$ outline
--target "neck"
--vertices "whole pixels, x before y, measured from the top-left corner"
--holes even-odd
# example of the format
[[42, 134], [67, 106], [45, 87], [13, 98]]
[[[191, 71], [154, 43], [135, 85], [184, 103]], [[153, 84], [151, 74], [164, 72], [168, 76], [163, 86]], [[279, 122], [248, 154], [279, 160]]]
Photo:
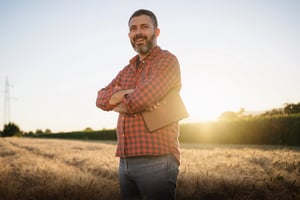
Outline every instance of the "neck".
[[139, 60], [141, 61], [147, 57], [150, 53], [155, 46], [156, 48], [156, 45], [155, 45], [145, 54], [139, 54]]
[[148, 54], [143, 55], [139, 54], [139, 61], [142, 61]]

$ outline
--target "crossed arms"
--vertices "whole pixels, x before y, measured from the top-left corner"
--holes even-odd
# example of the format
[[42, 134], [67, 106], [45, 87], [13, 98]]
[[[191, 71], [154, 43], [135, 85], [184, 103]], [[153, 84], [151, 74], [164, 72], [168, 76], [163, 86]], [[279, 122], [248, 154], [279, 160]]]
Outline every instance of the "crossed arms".
[[[128, 112], [126, 106], [122, 103], [123, 97], [124, 99], [126, 95], [131, 93], [134, 92], [134, 89], [124, 89], [126, 90], [121, 90], [117, 92], [112, 95], [109, 101], [109, 104], [113, 105], [117, 105], [113, 108], [113, 111], [120, 113], [126, 113]], [[156, 109], [157, 109], [160, 104], [161, 103], [157, 102], [151, 106], [149, 106], [151, 107], [144, 109], [148, 111], [152, 111]]]
[[112, 95], [109, 101], [109, 104], [113, 105], [117, 105], [113, 108], [113, 111], [120, 113], [127, 113], [127, 110], [123, 103], [121, 103], [124, 97], [128, 94], [133, 92], [135, 90], [133, 89], [128, 89], [124, 90], [121, 90], [117, 92]]

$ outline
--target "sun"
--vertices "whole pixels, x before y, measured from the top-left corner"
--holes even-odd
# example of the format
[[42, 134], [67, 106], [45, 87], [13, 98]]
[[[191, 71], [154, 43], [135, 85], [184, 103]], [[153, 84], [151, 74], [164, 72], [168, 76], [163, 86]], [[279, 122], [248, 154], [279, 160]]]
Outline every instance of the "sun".
[[189, 90], [182, 90], [181, 93], [182, 98], [187, 109], [189, 113], [189, 118], [183, 121], [185, 122], [199, 122], [216, 121], [223, 112], [228, 111], [236, 111], [237, 109], [233, 102], [230, 101], [225, 98], [221, 98], [226, 95], [225, 94], [214, 92], [215, 91], [213, 87], [211, 89], [207, 88], [203, 91], [200, 93], [194, 92], [194, 90], [197, 91], [196, 88]]

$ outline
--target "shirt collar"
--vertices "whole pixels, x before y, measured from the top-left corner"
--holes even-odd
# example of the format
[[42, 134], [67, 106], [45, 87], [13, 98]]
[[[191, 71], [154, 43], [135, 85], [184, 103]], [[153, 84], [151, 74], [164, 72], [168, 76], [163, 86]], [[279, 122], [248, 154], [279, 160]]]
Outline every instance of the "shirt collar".
[[[146, 61], [154, 57], [155, 57], [155, 54], [156, 56], [158, 52], [162, 50], [161, 49], [159, 46], [156, 46], [152, 48], [148, 54], [143, 60], [144, 61]], [[138, 63], [139, 55], [137, 55], [135, 56], [129, 61], [132, 66], [136, 66], [137, 61]]]

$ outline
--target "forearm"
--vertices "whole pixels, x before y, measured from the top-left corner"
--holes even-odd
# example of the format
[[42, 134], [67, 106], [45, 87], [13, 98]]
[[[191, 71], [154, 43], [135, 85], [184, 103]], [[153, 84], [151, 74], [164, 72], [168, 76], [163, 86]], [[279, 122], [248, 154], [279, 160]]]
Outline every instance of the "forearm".
[[116, 105], [122, 102], [122, 101], [125, 96], [126, 95], [133, 92], [135, 90], [133, 89], [128, 89], [124, 90], [121, 90], [113, 94], [110, 99], [109, 102], [112, 105]]
[[117, 76], [106, 86], [98, 91], [97, 96], [96, 102], [96, 106], [101, 109], [106, 111], [110, 111], [118, 104], [110, 101], [113, 95], [121, 90], [122, 90], [121, 83], [122, 78], [124, 75], [124, 70], [125, 72], [124, 68], [123, 70], [119, 72]]
[[108, 111], [112, 110], [115, 106], [110, 104], [109, 101], [112, 95], [112, 90], [109, 88], [104, 88], [100, 90], [99, 90], [97, 94], [96, 105], [99, 108], [103, 110]]

